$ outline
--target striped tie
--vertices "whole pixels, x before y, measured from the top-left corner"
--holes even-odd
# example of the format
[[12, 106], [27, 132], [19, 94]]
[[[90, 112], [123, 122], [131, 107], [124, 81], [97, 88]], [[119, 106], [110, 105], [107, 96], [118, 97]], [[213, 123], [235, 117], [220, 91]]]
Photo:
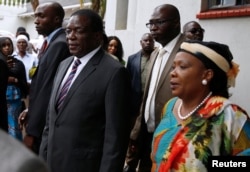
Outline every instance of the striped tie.
[[76, 72], [77, 71], [77, 67], [81, 64], [81, 61], [78, 59], [74, 61], [74, 64], [70, 73], [62, 88], [61, 89], [58, 99], [58, 100], [56, 105], [58, 111], [62, 106], [64, 100], [67, 94], [69, 88]]

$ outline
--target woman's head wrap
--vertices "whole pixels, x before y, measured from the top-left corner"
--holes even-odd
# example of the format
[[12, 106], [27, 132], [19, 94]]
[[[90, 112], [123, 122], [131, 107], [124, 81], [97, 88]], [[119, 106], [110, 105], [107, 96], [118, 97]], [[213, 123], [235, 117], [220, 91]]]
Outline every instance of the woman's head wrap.
[[214, 42], [210, 42], [192, 41], [186, 41], [181, 44], [180, 51], [183, 51], [191, 54], [199, 59], [205, 64], [207, 59], [208, 59], [215, 65], [220, 69], [227, 74], [228, 80], [228, 85], [229, 87], [233, 86], [234, 88], [235, 84], [235, 79], [239, 71], [239, 65], [233, 62], [233, 57], [227, 45]]
[[16, 39], [17, 42], [22, 39], [26, 41], [27, 45], [28, 44], [28, 40], [27, 36], [23, 35], [18, 35]]

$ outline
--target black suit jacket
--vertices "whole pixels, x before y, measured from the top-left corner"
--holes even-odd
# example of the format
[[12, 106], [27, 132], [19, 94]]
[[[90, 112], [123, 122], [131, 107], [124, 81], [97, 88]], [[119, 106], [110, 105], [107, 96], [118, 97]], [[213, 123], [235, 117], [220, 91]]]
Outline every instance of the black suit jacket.
[[140, 106], [142, 100], [143, 92], [141, 82], [141, 60], [142, 52], [140, 49], [140, 51], [128, 57], [127, 67], [131, 80], [132, 95], [131, 99], [132, 107], [132, 115], [135, 117], [139, 114]]
[[56, 107], [57, 97], [61, 82], [68, 68], [73, 61], [73, 57], [68, 58], [61, 63], [58, 69], [55, 79], [50, 101], [45, 130], [44, 129], [40, 151], [40, 156], [47, 160], [49, 166], [53, 172], [118, 172], [122, 171], [124, 165], [125, 155], [128, 146], [129, 130], [128, 119], [129, 121], [129, 108], [130, 83], [127, 70], [119, 62], [115, 60], [103, 50], [101, 48], [90, 60], [79, 74], [69, 90], [63, 103], [61, 110], [57, 112]]
[[46, 50], [39, 60], [39, 65], [32, 79], [30, 90], [30, 94], [28, 116], [28, 124], [26, 128], [27, 134], [31, 135], [37, 138], [41, 138], [42, 132], [45, 125], [46, 114], [49, 100], [52, 88], [54, 78], [58, 66], [61, 61], [70, 56], [69, 50], [67, 45], [65, 32], [62, 28], [53, 36]]
[[1, 53], [0, 55], [0, 88], [0, 129], [1, 127], [4, 131], [8, 131], [8, 127], [7, 112], [7, 107], [6, 92], [8, 80], [8, 67], [5, 59]]

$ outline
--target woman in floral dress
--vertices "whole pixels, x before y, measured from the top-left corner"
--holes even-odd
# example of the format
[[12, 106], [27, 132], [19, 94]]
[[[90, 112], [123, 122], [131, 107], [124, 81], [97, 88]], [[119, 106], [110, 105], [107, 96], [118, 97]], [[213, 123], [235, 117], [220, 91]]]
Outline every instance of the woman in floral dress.
[[203, 172], [208, 171], [209, 159], [213, 156], [250, 155], [250, 122], [249, 117], [243, 109], [229, 100], [229, 95], [228, 88], [234, 85], [234, 81], [238, 71], [238, 65], [232, 61], [233, 58], [228, 46], [214, 42], [208, 42], [190, 41], [182, 43], [181, 47], [174, 60], [172, 70], [170, 74], [171, 78], [170, 82], [173, 95], [176, 97], [167, 102], [162, 112], [163, 118], [154, 133], [151, 156], [153, 164], [152, 172], [183, 172]]

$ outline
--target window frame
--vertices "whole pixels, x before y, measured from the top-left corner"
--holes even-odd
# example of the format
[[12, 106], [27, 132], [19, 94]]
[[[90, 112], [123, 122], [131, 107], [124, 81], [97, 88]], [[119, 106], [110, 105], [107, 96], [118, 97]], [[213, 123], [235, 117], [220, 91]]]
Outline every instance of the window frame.
[[[204, 19], [219, 18], [238, 17], [250, 16], [250, 0], [234, 0], [236, 2], [234, 3], [228, 4], [230, 3], [223, 3], [228, 0], [201, 0], [201, 11], [195, 16], [199, 19]], [[229, 0], [228, 2], [231, 1], [233, 0]]]

